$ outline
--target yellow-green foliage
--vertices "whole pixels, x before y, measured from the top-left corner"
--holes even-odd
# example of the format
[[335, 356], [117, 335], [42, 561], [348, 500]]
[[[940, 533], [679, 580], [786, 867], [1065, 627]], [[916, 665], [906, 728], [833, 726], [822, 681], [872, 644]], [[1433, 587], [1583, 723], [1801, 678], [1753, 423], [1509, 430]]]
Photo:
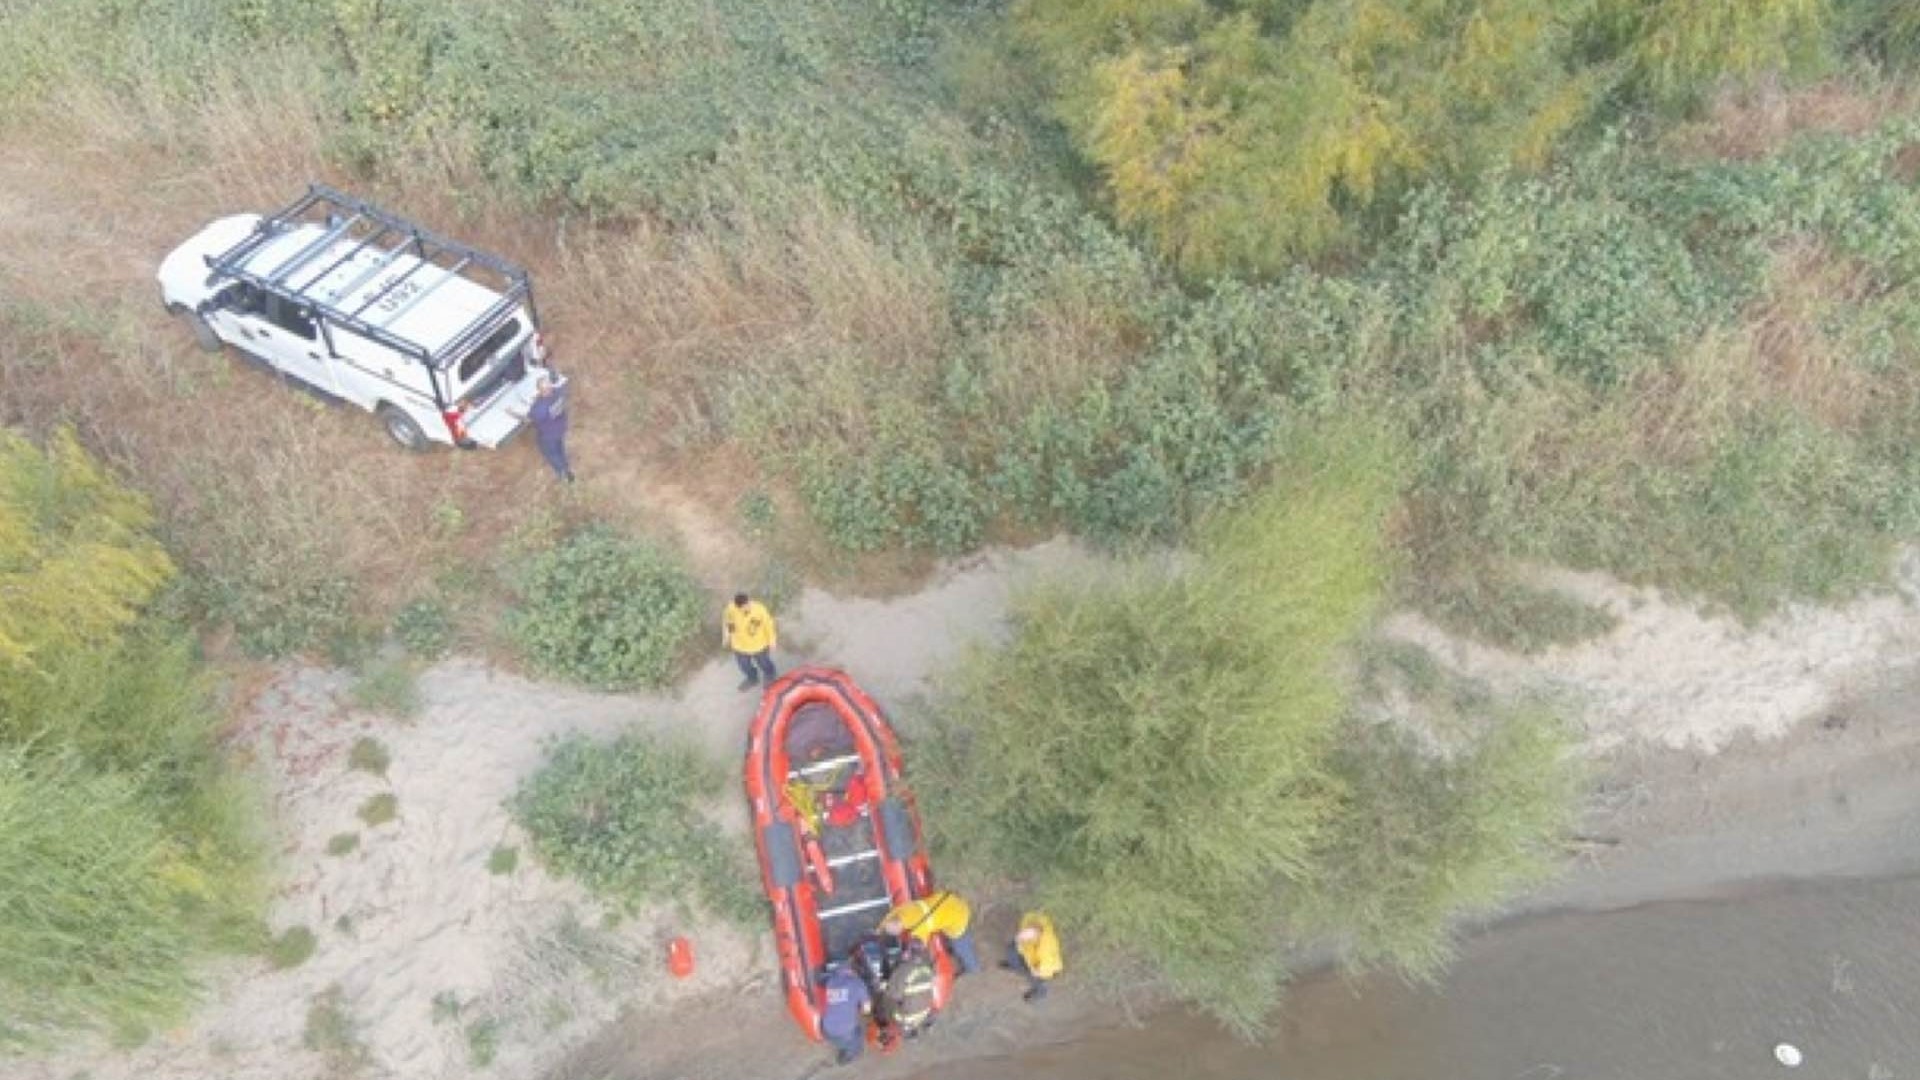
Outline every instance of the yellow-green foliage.
[[217, 745], [220, 720], [186, 630], [157, 620], [132, 622], [171, 568], [148, 533], [144, 502], [112, 481], [66, 434], [56, 436], [44, 452], [16, 435], [0, 435], [0, 527], [6, 531], [6, 558], [0, 562], [0, 622], [11, 650], [0, 667], [0, 1050], [53, 1042], [62, 1031], [102, 1028], [130, 1038], [181, 1015], [196, 989], [192, 964], [206, 950], [249, 945], [260, 898], [250, 796], [234, 779]]
[[1147, 18], [1116, 47], [1091, 34], [1070, 34], [1066, 12], [1022, 7], [1032, 44], [1055, 59], [1064, 120], [1105, 175], [1118, 217], [1143, 229], [1189, 273], [1272, 272], [1302, 252], [1321, 249], [1341, 238], [1343, 212], [1365, 205], [1391, 180], [1437, 170], [1466, 171], [1509, 164], [1538, 164], [1561, 132], [1585, 116], [1599, 83], [1568, 70], [1562, 57], [1578, 8], [1545, 0], [1484, 0], [1472, 4], [1373, 0], [1326, 0], [1298, 6], [1294, 18], [1264, 24], [1249, 14]]
[[1742, 77], [1784, 68], [1805, 57], [1822, 32], [1830, 11], [1827, 0], [1599, 0], [1595, 22], [1621, 49], [1638, 82], [1656, 97], [1680, 100], [1724, 76]]
[[1102, 0], [1092, 3], [1019, 5], [1013, 10], [1024, 40], [1052, 71], [1059, 114], [1084, 155], [1101, 170], [1118, 219], [1143, 231], [1190, 274], [1267, 273], [1340, 242], [1353, 215], [1385, 191], [1426, 176], [1472, 177], [1490, 170], [1543, 166], [1562, 135], [1587, 118], [1608, 91], [1625, 86], [1665, 100], [1681, 99], [1718, 79], [1780, 68], [1820, 45], [1825, 0], [1300, 0], [1237, 13], [1166, 0]]
[[147, 531], [152, 518], [144, 498], [117, 485], [65, 430], [57, 433], [43, 450], [15, 432], [0, 428], [0, 667], [33, 667], [41, 651], [101, 644], [125, 627], [173, 571], [168, 558]]

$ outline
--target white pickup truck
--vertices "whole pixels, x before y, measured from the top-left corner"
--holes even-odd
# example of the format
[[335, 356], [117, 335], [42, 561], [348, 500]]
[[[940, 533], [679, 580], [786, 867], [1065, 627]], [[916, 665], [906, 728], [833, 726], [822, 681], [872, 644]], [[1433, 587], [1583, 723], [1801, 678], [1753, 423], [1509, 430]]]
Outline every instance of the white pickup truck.
[[307, 194], [276, 214], [242, 214], [211, 222], [167, 256], [157, 272], [164, 306], [189, 323], [201, 347], [214, 352], [226, 344], [327, 397], [374, 412], [393, 441], [413, 451], [435, 444], [498, 447], [520, 428], [539, 378], [548, 371], [528, 274], [508, 261], [435, 236], [405, 219], [321, 185], [310, 185]]

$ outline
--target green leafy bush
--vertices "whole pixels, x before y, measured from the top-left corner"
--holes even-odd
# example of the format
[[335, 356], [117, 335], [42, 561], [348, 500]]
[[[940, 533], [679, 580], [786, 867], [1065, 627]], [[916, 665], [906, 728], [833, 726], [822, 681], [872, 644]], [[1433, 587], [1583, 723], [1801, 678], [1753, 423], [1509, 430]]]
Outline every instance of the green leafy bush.
[[325, 1058], [330, 1074], [338, 1076], [352, 1076], [365, 1069], [372, 1061], [371, 1053], [362, 1041], [357, 1022], [347, 1007], [342, 989], [336, 983], [311, 999], [302, 1034], [302, 1045]]
[[508, 632], [537, 669], [606, 690], [662, 685], [671, 678], [703, 620], [705, 601], [700, 588], [675, 556], [657, 543], [622, 536], [605, 527], [594, 527], [573, 535], [549, 550], [535, 555], [513, 577], [518, 600], [507, 621]]
[[348, 694], [357, 708], [404, 719], [418, 714], [421, 704], [417, 675], [411, 662], [396, 656], [374, 659], [356, 677]]
[[1373, 613], [1387, 571], [1379, 526], [1395, 494], [1394, 475], [1379, 445], [1352, 432], [1318, 432], [1292, 442], [1294, 468], [1281, 482], [1207, 528], [1195, 566], [1181, 571], [1141, 569], [1116, 582], [1042, 584], [1016, 598], [1010, 644], [973, 652], [942, 688], [922, 783], [936, 837], [948, 853], [1031, 881], [1041, 901], [1093, 951], [1140, 963], [1173, 992], [1244, 1032], [1260, 1027], [1282, 979], [1277, 920], [1260, 919], [1284, 885], [1312, 881], [1318, 838], [1341, 802], [1328, 762], [1343, 707], [1335, 657]]
[[1157, 984], [1246, 1034], [1263, 1025], [1285, 977], [1284, 947], [1308, 936], [1339, 942], [1355, 964], [1388, 962], [1411, 974], [1431, 974], [1447, 954], [1451, 921], [1534, 879], [1577, 805], [1565, 734], [1537, 715], [1482, 720], [1487, 733], [1445, 753], [1348, 718], [1340, 661], [1373, 614], [1387, 570], [1379, 527], [1396, 494], [1391, 454], [1355, 429], [1317, 428], [1284, 437], [1282, 480], [1206, 526], [1191, 565], [1142, 567], [1117, 580], [1045, 582], [1016, 597], [1011, 641], [969, 654], [935, 700], [920, 782], [942, 858], [1024, 880], [1081, 946], [1080, 971], [1094, 986]]
[[1452, 927], [1466, 913], [1486, 910], [1556, 870], [1560, 840], [1575, 825], [1582, 789], [1574, 736], [1552, 716], [1536, 708], [1494, 708], [1479, 718], [1480, 733], [1440, 753], [1394, 723], [1349, 723], [1329, 766], [1342, 794], [1342, 804], [1318, 839], [1315, 878], [1286, 897], [1290, 918], [1301, 932], [1327, 934], [1341, 943], [1346, 964], [1359, 968], [1385, 964], [1413, 977], [1434, 978], [1452, 957]]
[[488, 873], [497, 876], [507, 876], [512, 874], [518, 866], [518, 849], [510, 846], [497, 846], [490, 852], [487, 864]]
[[501, 1022], [492, 1018], [484, 1018], [468, 1025], [466, 1031], [469, 1053], [469, 1063], [476, 1068], [483, 1069], [492, 1065], [498, 1053], [501, 1034]]
[[369, 827], [376, 827], [397, 820], [397, 797], [391, 793], [378, 793], [367, 798], [356, 811], [356, 815]]
[[391, 761], [390, 751], [382, 741], [370, 736], [363, 736], [355, 740], [350, 749], [348, 761], [350, 768], [366, 772], [384, 778]]
[[758, 921], [764, 910], [745, 849], [704, 814], [703, 805], [725, 787], [725, 774], [690, 748], [628, 734], [608, 744], [572, 736], [553, 745], [542, 769], [524, 782], [509, 804], [515, 819], [530, 835], [534, 852], [555, 873], [575, 877], [601, 897], [629, 906], [661, 901], [696, 902], [720, 914], [744, 922]]
[[450, 651], [453, 643], [453, 627], [451, 617], [446, 604], [437, 598], [426, 598], [409, 603], [395, 615], [393, 622], [393, 634], [413, 657], [429, 661], [440, 659]]
[[311, 958], [317, 947], [317, 939], [310, 929], [301, 925], [296, 925], [275, 936], [268, 941], [265, 949], [268, 961], [276, 970], [285, 970], [299, 966]]

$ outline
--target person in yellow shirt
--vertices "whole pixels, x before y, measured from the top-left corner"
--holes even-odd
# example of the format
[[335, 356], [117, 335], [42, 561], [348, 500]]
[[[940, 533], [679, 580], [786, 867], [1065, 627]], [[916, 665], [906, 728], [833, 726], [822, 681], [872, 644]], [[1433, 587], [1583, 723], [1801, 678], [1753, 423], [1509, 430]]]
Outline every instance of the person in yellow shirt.
[[723, 647], [730, 649], [744, 677], [738, 688], [741, 692], [752, 688], [763, 680], [770, 685], [778, 675], [770, 654], [777, 643], [777, 632], [774, 618], [765, 606], [743, 592], [735, 595], [732, 603], [723, 610]]
[[979, 962], [970, 929], [970, 905], [954, 892], [942, 890], [895, 907], [880, 924], [881, 933], [893, 936], [911, 935], [925, 942], [937, 933], [943, 938], [959, 966], [959, 974], [969, 974], [978, 970]]
[[1050, 918], [1042, 912], [1029, 912], [1022, 917], [1018, 930], [1001, 965], [1025, 977], [1030, 985], [1022, 997], [1029, 1002], [1037, 1002], [1045, 998], [1050, 981], [1063, 970], [1060, 942]]

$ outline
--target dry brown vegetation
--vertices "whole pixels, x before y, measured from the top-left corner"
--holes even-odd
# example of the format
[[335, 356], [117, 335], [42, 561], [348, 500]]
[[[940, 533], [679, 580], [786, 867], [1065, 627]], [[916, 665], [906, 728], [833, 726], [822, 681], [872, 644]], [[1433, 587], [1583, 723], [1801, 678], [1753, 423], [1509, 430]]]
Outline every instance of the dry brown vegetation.
[[1873, 79], [1857, 72], [1808, 85], [1791, 85], [1774, 75], [1747, 85], [1730, 87], [1717, 94], [1697, 121], [1679, 126], [1668, 139], [1672, 148], [1683, 156], [1755, 161], [1781, 151], [1793, 138], [1810, 133], [1860, 135], [1916, 107], [1915, 87], [1901, 82]]

